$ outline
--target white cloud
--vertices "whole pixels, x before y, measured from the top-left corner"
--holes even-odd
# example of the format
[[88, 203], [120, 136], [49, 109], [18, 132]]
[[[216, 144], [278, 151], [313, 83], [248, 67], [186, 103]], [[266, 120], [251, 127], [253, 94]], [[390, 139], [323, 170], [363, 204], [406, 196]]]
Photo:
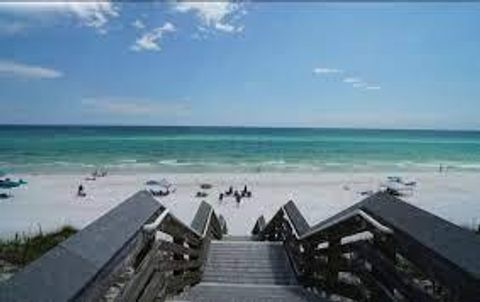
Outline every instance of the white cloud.
[[148, 100], [123, 98], [111, 97], [104, 97], [100, 98], [86, 98], [81, 101], [82, 105], [93, 112], [103, 114], [123, 116], [153, 116], [157, 117], [164, 116], [175, 116], [188, 115], [190, 111], [190, 107], [183, 103], [177, 102], [155, 102]]
[[106, 31], [105, 27], [109, 20], [119, 15], [119, 7], [110, 1], [28, 1], [19, 1], [15, 2], [0, 2], [0, 11], [12, 13], [23, 16], [24, 17], [48, 14], [53, 14], [68, 15], [76, 17], [84, 26], [95, 28], [102, 33]]
[[63, 76], [63, 73], [57, 70], [52, 69], [39, 66], [28, 65], [14, 62], [10, 61], [0, 61], [0, 76], [9, 76], [25, 78], [40, 79], [53, 79], [58, 78]]
[[135, 51], [142, 51], [146, 50], [153, 51], [160, 51], [161, 49], [159, 43], [160, 41], [166, 33], [170, 33], [176, 30], [174, 25], [170, 22], [166, 22], [163, 26], [155, 28], [152, 30], [143, 34], [142, 36], [135, 41], [134, 45], [131, 46], [131, 49]]
[[139, 19], [136, 19], [133, 23], [132, 21], [132, 26], [137, 29], [144, 29], [146, 27], [144, 23]]
[[352, 78], [345, 78], [343, 81], [346, 83], [351, 84], [353, 88], [361, 89], [366, 90], [380, 90], [381, 88], [380, 86], [374, 85], [370, 85], [361, 79], [360, 78], [356, 78], [350, 77]]
[[[364, 81], [363, 79], [359, 77], [350, 76], [348, 77], [344, 77], [342, 80], [343, 82], [352, 85], [350, 86], [357, 89], [366, 90], [380, 90], [381, 88], [380, 86], [376, 85], [372, 85], [367, 82], [369, 81]], [[316, 75], [335, 74], [342, 74], [344, 73], [344, 71], [339, 69], [333, 68], [322, 67], [318, 67], [313, 69], [313, 73]], [[346, 73], [348, 74], [350, 72], [345, 72]]]
[[314, 68], [313, 73], [316, 74], [331, 74], [342, 73], [343, 71], [339, 69], [332, 68], [316, 67], [318, 68]]
[[216, 23], [215, 25], [215, 29], [217, 29], [217, 30], [229, 33], [235, 32], [238, 30], [239, 32], [243, 30], [243, 27], [236, 28], [236, 27], [230, 24], [222, 23]]
[[356, 82], [352, 84], [352, 87], [357, 88], [363, 88], [368, 84], [361, 82]]
[[179, 12], [184, 13], [192, 12], [197, 16], [204, 27], [227, 33], [241, 32], [243, 30], [243, 26], [236, 26], [231, 22], [238, 19], [238, 16], [245, 13], [240, 4], [227, 1], [220, 1], [216, 2], [178, 2], [174, 4], [174, 9]]
[[363, 81], [359, 78], [353, 77], [346, 77], [348, 78], [344, 78], [343, 81], [345, 83], [353, 84], [354, 83], [359, 83]]
[[74, 13], [80, 18], [85, 25], [99, 29], [104, 27], [110, 18], [117, 17], [118, 15], [118, 8], [108, 1], [95, 1], [91, 2], [79, 2], [71, 3], [71, 8]]

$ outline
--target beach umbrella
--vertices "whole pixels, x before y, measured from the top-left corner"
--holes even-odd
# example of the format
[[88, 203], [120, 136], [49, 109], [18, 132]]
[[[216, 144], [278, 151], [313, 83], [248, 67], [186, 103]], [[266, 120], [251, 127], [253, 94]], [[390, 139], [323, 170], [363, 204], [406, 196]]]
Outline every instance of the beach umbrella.
[[164, 178], [160, 180], [159, 185], [165, 188], [169, 189], [172, 185], [173, 184], [169, 182], [169, 181]]
[[160, 181], [152, 180], [150, 180], [145, 183], [147, 186], [156, 188], [160, 189], [164, 188], [169, 190], [172, 185], [172, 183], [171, 183], [165, 179], [161, 179]]
[[8, 180], [3, 180], [5, 181], [0, 181], [0, 188], [6, 189], [10, 189], [18, 187], [22, 184], [19, 182], [12, 181]]
[[161, 184], [157, 181], [153, 180], [150, 180], [145, 183], [145, 184], [149, 186], [154, 186], [159, 185]]

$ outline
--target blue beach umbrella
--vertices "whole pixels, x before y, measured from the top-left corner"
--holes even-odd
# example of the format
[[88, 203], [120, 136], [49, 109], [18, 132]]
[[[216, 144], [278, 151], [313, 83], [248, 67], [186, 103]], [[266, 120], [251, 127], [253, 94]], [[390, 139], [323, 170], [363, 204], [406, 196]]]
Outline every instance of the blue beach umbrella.
[[15, 188], [28, 183], [22, 179], [18, 180], [19, 181], [14, 181], [7, 178], [6, 179], [0, 180], [0, 188], [6, 189], [10, 189]]
[[18, 182], [7, 180], [2, 180], [4, 181], [0, 181], [0, 188], [7, 189], [15, 188], [20, 186], [21, 184], [22, 183]]

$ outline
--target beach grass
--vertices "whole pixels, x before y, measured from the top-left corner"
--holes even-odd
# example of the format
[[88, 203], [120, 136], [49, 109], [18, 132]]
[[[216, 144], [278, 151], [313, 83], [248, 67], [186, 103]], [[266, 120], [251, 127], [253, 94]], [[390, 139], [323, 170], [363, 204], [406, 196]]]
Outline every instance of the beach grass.
[[4, 240], [0, 240], [0, 259], [16, 266], [24, 266], [38, 258], [55, 246], [77, 232], [77, 230], [71, 226], [66, 225], [52, 232], [44, 233], [40, 229], [38, 233], [32, 236], [20, 235], [16, 234], [13, 239]]

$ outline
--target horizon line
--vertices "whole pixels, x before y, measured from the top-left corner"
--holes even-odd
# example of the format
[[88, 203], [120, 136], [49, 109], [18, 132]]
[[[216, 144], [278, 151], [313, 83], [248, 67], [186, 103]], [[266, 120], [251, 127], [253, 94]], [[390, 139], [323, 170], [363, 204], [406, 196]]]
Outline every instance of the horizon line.
[[147, 128], [163, 127], [170, 128], [195, 128], [193, 127], [202, 128], [239, 128], [262, 129], [311, 129], [347, 130], [375, 130], [398, 131], [438, 131], [461, 132], [480, 132], [480, 129], [431, 128], [376, 128], [372, 127], [332, 126], [270, 126], [240, 125], [168, 125], [128, 124], [65, 124], [61, 123], [55, 124], [38, 124], [16, 123], [4, 124], [0, 123], [0, 127], [99, 127], [97, 128], [105, 127], [105, 128], [109, 127], [140, 128], [140, 127]]

